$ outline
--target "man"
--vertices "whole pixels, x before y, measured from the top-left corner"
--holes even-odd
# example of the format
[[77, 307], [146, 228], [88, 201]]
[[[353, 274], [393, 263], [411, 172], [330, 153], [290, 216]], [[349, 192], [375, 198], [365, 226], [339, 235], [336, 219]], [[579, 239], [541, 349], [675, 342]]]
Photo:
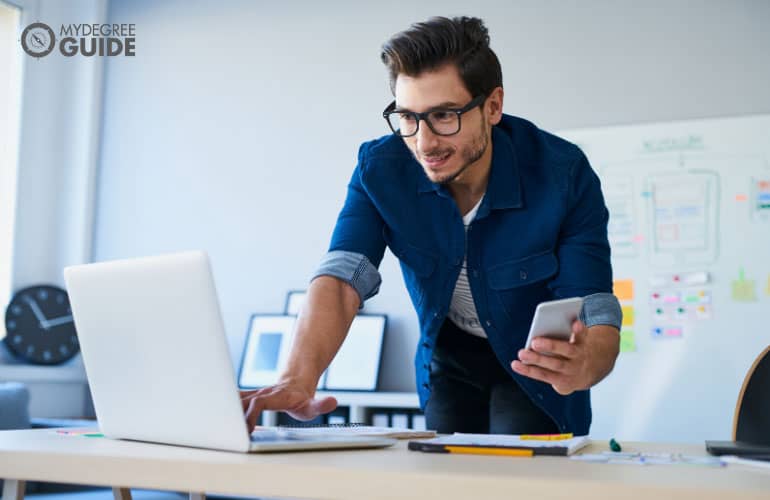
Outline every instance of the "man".
[[[407, 288], [419, 318], [421, 336], [415, 359], [417, 388], [428, 426], [441, 432], [512, 433], [570, 432], [587, 435], [591, 419], [589, 389], [612, 370], [619, 348], [620, 306], [611, 293], [610, 251], [607, 236], [607, 214], [597, 177], [578, 147], [540, 130], [525, 120], [503, 114], [502, 72], [481, 19], [465, 18], [432, 18], [396, 35], [383, 45], [382, 59], [388, 69], [395, 101], [383, 112], [393, 134], [362, 145], [345, 202], [333, 233], [330, 249], [310, 285], [287, 368], [277, 385], [241, 394], [249, 426], [254, 425], [262, 409], [283, 410], [298, 419], [309, 419], [336, 408], [334, 398], [314, 399], [316, 382], [339, 348], [358, 308], [380, 288], [379, 266], [386, 244], [399, 259]], [[537, 339], [530, 350], [522, 350], [536, 305], [542, 301], [585, 295], [581, 321], [575, 322], [571, 341]]]

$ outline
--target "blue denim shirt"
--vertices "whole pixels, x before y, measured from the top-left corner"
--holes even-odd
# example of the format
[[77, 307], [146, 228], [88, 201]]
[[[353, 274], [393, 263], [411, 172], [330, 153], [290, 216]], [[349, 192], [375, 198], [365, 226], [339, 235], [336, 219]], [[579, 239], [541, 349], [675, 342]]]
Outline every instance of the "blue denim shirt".
[[466, 232], [458, 209], [447, 188], [431, 182], [400, 138], [391, 135], [363, 144], [348, 188], [347, 197], [336, 224], [329, 249], [314, 277], [330, 274], [353, 285], [363, 301], [377, 294], [381, 280], [377, 270], [387, 245], [400, 262], [405, 284], [419, 318], [420, 339], [415, 358], [417, 388], [422, 408], [430, 396], [430, 363], [438, 332], [447, 315], [454, 287], [466, 254], [469, 283], [478, 315], [497, 359], [535, 403], [553, 419], [562, 431], [587, 434], [591, 423], [590, 395], [588, 390], [561, 397], [549, 385], [513, 372], [510, 365], [525, 342], [536, 305], [542, 301], [579, 296], [586, 297], [581, 318], [587, 325], [606, 324], [620, 328], [622, 311], [612, 292], [612, 274], [607, 233], [608, 213], [602, 196], [599, 179], [578, 147], [542, 130], [520, 118], [506, 115], [492, 130], [493, 155], [487, 190], [476, 216]]

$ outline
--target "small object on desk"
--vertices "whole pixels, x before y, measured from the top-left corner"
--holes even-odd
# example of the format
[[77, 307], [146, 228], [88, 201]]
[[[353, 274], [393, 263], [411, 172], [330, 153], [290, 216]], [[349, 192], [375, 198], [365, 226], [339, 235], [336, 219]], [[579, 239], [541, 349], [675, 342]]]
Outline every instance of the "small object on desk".
[[588, 462], [625, 465], [641, 465], [645, 466], [654, 465], [681, 465], [696, 466], [721, 467], [726, 464], [717, 457], [703, 456], [693, 456], [676, 453], [652, 453], [630, 452], [618, 452], [604, 451], [604, 452], [592, 454], [582, 454], [569, 457], [573, 460]]
[[620, 452], [622, 449], [619, 443], [613, 438], [611, 438], [609, 442], [609, 446], [611, 451], [616, 452]]
[[518, 449], [512, 448], [512, 449], [496, 447], [484, 447], [462, 446], [444, 446], [443, 451], [447, 453], [472, 454], [475, 455], [502, 456], [529, 457], [534, 457], [534, 450]]
[[267, 427], [257, 429], [273, 429], [292, 435], [301, 436], [324, 435], [363, 436], [370, 437], [386, 437], [398, 439], [409, 439], [432, 438], [436, 436], [436, 432], [432, 430], [423, 430], [419, 431], [401, 427], [383, 427], [373, 426], [357, 423], [351, 423], [347, 424], [336, 424], [316, 425], [306, 426], [302, 425], [292, 426], [281, 426], [273, 428]]
[[521, 435], [519, 439], [523, 440], [551, 441], [571, 439], [574, 437], [572, 433], [565, 433], [563, 434], [529, 434]]
[[723, 463], [731, 465], [742, 465], [754, 467], [770, 469], [770, 462], [767, 458], [761, 459], [757, 459], [757, 456], [745, 457], [741, 457], [733, 455], [725, 455], [720, 457], [719, 457]]
[[489, 454], [489, 449], [523, 452], [531, 451], [533, 455], [541, 455], [562, 456], [569, 455], [589, 444], [589, 436], [582, 436], [559, 440], [523, 440], [520, 435], [484, 434], [470, 434], [457, 433], [422, 441], [409, 441], [408, 449], [414, 451], [441, 453], [451, 452], [449, 448], [473, 448], [478, 449], [480, 454]]
[[87, 437], [94, 438], [101, 438], [105, 436], [98, 431], [88, 430], [72, 430], [60, 429], [55, 432], [59, 434], [71, 436]]

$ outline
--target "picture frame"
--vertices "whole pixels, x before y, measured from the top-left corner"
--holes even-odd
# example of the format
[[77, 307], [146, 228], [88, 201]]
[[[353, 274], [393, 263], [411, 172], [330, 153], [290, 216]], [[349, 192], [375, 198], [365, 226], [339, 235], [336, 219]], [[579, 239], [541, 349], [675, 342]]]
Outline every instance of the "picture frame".
[[244, 347], [239, 368], [238, 381], [239, 388], [244, 390], [255, 389], [275, 384], [286, 365], [292, 342], [296, 317], [282, 314], [253, 314], [250, 318]]
[[[377, 389], [388, 316], [380, 314], [361, 314], [354, 317], [345, 340], [329, 366], [319, 379], [316, 389], [328, 391], [354, 391], [373, 392]], [[296, 316], [284, 314], [253, 314], [250, 318], [238, 373], [238, 385], [241, 390], [252, 390], [275, 384], [286, 366], [294, 335]]]
[[285, 306], [284, 310], [285, 314], [290, 315], [298, 315], [304, 303], [306, 298], [307, 292], [306, 290], [290, 290], [287, 294]]
[[377, 390], [378, 381], [384, 343], [384, 338], [387, 325], [387, 316], [380, 314], [358, 314], [353, 320], [347, 336], [340, 349], [325, 373], [325, 382], [322, 390], [331, 391], [361, 391], [372, 392]]

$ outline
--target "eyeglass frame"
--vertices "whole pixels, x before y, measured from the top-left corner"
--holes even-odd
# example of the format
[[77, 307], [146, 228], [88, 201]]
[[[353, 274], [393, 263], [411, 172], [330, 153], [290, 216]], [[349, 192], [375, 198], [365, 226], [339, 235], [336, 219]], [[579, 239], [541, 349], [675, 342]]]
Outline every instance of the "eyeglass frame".
[[[396, 136], [406, 138], [415, 136], [419, 131], [420, 121], [425, 121], [431, 131], [436, 135], [445, 137], [456, 135], [461, 131], [462, 125], [461, 116], [467, 112], [484, 103], [487, 97], [483, 93], [474, 98], [467, 104], [460, 108], [444, 108], [438, 107], [422, 113], [405, 110], [396, 110], [396, 101], [394, 100], [386, 107], [382, 114], [389, 127]], [[449, 134], [443, 134], [436, 131], [431, 123], [427, 118], [430, 114], [438, 111], [456, 113], [458, 120], [458, 130]], [[402, 135], [394, 128], [389, 119], [389, 116], [394, 113], [409, 114], [417, 118], [417, 124], [414, 133], [407, 135]]]

